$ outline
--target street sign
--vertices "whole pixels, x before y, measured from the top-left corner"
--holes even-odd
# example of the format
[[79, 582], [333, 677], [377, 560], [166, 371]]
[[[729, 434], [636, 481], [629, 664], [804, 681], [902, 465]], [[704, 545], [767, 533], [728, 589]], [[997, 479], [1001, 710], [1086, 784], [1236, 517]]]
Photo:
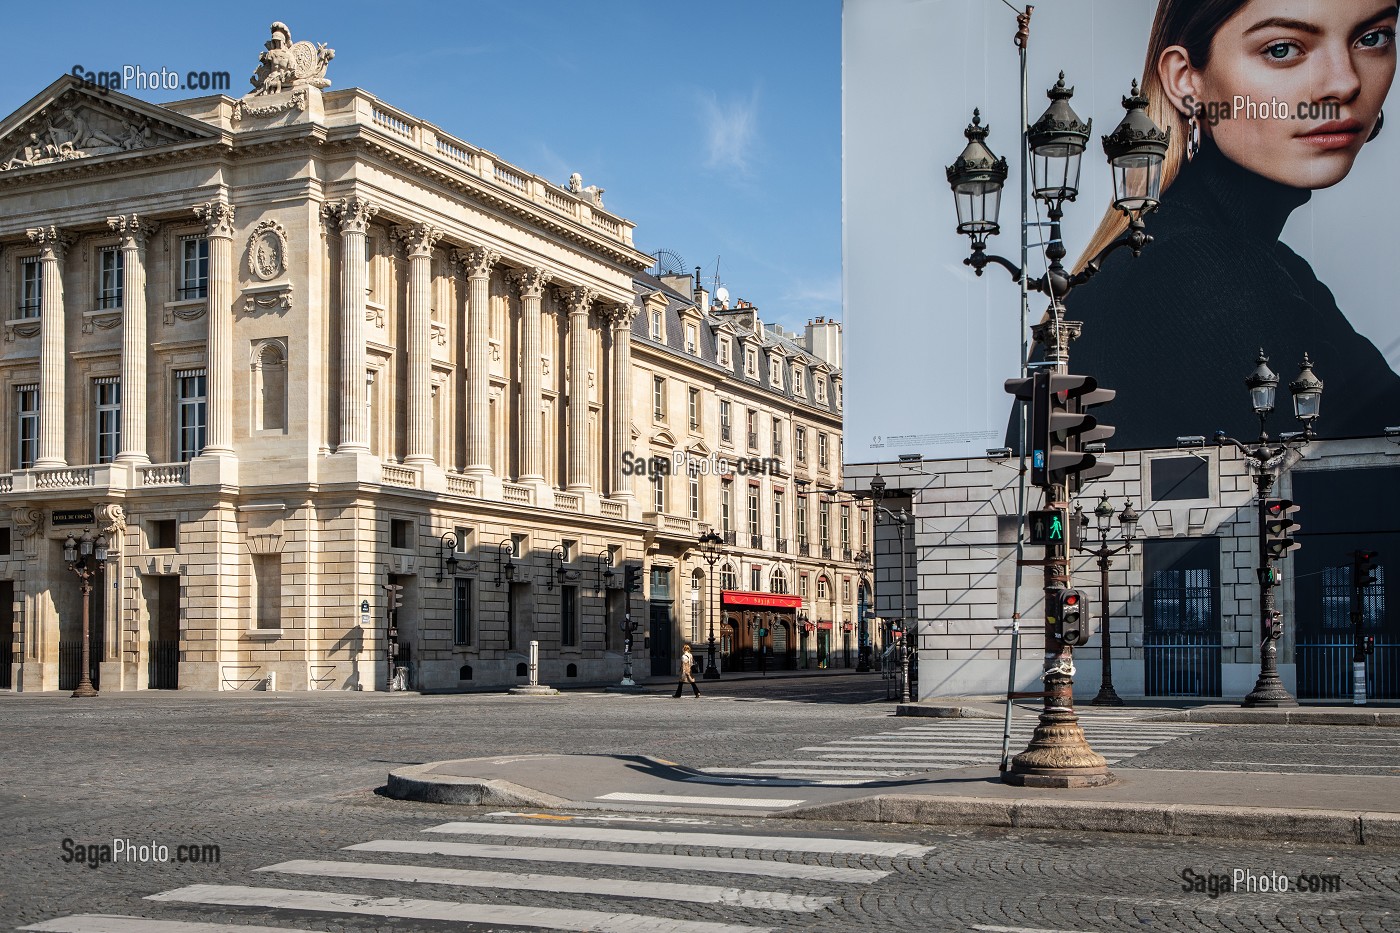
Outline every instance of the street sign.
[[360, 605], [361, 621], [361, 625], [368, 625], [370, 620], [369, 613], [369, 604], [368, 600], [362, 600]]
[[1064, 513], [1060, 510], [1032, 510], [1027, 515], [1028, 543], [1037, 545], [1062, 544], [1066, 543]]

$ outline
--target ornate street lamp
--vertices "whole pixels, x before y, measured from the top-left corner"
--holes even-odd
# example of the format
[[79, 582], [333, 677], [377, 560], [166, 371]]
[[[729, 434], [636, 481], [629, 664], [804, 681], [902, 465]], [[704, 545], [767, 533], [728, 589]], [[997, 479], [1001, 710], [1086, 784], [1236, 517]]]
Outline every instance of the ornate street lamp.
[[458, 540], [455, 532], [447, 532], [440, 538], [439, 555], [439, 565], [437, 578], [440, 582], [447, 576], [455, 576], [458, 571], [458, 560], [456, 556]]
[[1281, 581], [1272, 563], [1276, 556], [1268, 549], [1269, 495], [1287, 455], [1302, 449], [1313, 439], [1312, 423], [1319, 417], [1323, 384], [1313, 373], [1310, 359], [1305, 352], [1298, 379], [1290, 383], [1295, 418], [1305, 426], [1300, 437], [1270, 443], [1265, 421], [1275, 406], [1278, 377], [1268, 366], [1268, 358], [1261, 348], [1254, 369], [1245, 381], [1252, 407], [1260, 421], [1260, 438], [1252, 445], [1247, 445], [1218, 431], [1215, 436], [1216, 446], [1231, 445], [1241, 452], [1255, 474], [1257, 492], [1259, 564], [1256, 570], [1261, 590], [1260, 643], [1260, 672], [1254, 688], [1241, 704], [1246, 707], [1297, 706], [1297, 701], [1286, 690], [1277, 672], [1277, 642], [1282, 636], [1282, 613], [1275, 608], [1273, 590]]
[[498, 543], [496, 547], [497, 553], [496, 561], [497, 565], [497, 574], [495, 580], [495, 585], [500, 588], [505, 580], [514, 580], [515, 568], [513, 560], [515, 545], [514, 538], [507, 538]]
[[1114, 185], [1114, 206], [1128, 216], [1130, 223], [1141, 229], [1141, 215], [1154, 211], [1159, 205], [1164, 164], [1170, 141], [1170, 130], [1165, 131], [1156, 126], [1146, 112], [1149, 102], [1141, 93], [1135, 79], [1130, 95], [1121, 100], [1127, 113], [1112, 133], [1103, 138], [1103, 146], [1112, 168]]
[[1042, 116], [1029, 128], [1027, 138], [1031, 153], [1034, 197], [1056, 205], [1075, 200], [1078, 192], [1081, 159], [1092, 131], [1092, 119], [1085, 123], [1072, 109], [1069, 102], [1075, 90], [1065, 85], [1065, 75], [1061, 71], [1058, 82], [1046, 92], [1052, 103]]
[[68, 567], [79, 578], [81, 599], [81, 637], [79, 682], [71, 696], [75, 698], [97, 697], [98, 693], [91, 680], [90, 629], [90, 598], [93, 575], [102, 573], [109, 555], [107, 538], [100, 533], [95, 540], [89, 530], [84, 530], [80, 539], [75, 539], [74, 534], [69, 532], [63, 548], [64, 561]]
[[985, 144], [990, 128], [981, 126], [980, 110], [974, 110], [972, 121], [964, 132], [969, 144], [946, 171], [948, 181], [953, 190], [958, 218], [958, 232], [973, 237], [974, 246], [980, 241], [984, 246], [986, 237], [999, 233], [998, 219], [1002, 192], [1008, 173], [1008, 165], [1005, 159], [996, 157]]
[[714, 627], [715, 606], [714, 599], [714, 567], [722, 555], [720, 549], [724, 539], [712, 529], [701, 535], [698, 542], [702, 557], [706, 560], [709, 569], [708, 578], [709, 602], [709, 633], [707, 645], [707, 665], [701, 679], [712, 680], [721, 679], [716, 662], [716, 641]]
[[1100, 573], [1101, 652], [1102, 669], [1100, 690], [1090, 703], [1102, 706], [1123, 706], [1123, 701], [1116, 693], [1112, 681], [1111, 658], [1109, 569], [1113, 555], [1130, 550], [1135, 540], [1139, 516], [1128, 500], [1116, 517], [1122, 529], [1122, 542], [1115, 546], [1109, 544], [1109, 536], [1115, 516], [1113, 507], [1105, 492], [1093, 511], [1097, 533], [1098, 543], [1096, 547], [1090, 547], [1084, 542], [1090, 522], [1080, 506], [1076, 505], [1075, 516], [1082, 533], [1075, 549], [1096, 556]]

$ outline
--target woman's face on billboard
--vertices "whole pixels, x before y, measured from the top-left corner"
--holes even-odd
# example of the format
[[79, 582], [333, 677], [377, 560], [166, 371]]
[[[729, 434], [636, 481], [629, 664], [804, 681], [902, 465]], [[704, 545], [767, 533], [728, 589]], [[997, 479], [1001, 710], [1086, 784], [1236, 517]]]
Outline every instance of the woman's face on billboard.
[[1226, 157], [1253, 172], [1292, 187], [1321, 190], [1343, 180], [1378, 120], [1396, 70], [1396, 6], [1388, 0], [1251, 0], [1215, 33], [1207, 67], [1196, 70], [1178, 45], [1164, 53], [1160, 63], [1163, 82], [1185, 112], [1196, 112], [1203, 132], [1210, 134]]

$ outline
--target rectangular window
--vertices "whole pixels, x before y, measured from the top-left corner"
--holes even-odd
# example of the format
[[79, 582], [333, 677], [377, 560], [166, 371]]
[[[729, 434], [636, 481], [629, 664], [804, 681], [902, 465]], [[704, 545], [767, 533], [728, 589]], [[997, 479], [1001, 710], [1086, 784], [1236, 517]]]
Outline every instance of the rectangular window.
[[869, 514], [862, 509], [859, 513], [859, 548], [863, 550], [869, 547], [868, 527], [869, 519]]
[[759, 506], [759, 487], [750, 485], [748, 493], [748, 515], [750, 536], [758, 537], [761, 533], [761, 526]]
[[652, 477], [652, 486], [653, 510], [658, 513], [663, 513], [666, 511], [665, 506], [665, 489], [663, 476], [659, 473]]
[[698, 353], [698, 332], [695, 324], [686, 324], [686, 352], [693, 355]]
[[578, 643], [579, 622], [578, 613], [578, 587], [574, 585], [564, 585], [561, 589], [560, 617], [561, 627], [561, 645], [565, 647], [576, 647]]
[[1151, 494], [1154, 500], [1161, 501], [1209, 498], [1209, 476], [1206, 462], [1193, 456], [1157, 458], [1150, 460]]
[[819, 467], [824, 469], [828, 467], [829, 460], [828, 449], [828, 436], [824, 433], [818, 433], [818, 457]]
[[773, 512], [773, 529], [775, 538], [781, 541], [785, 539], [784, 515], [785, 511], [785, 493], [782, 491], [775, 491], [773, 501], [774, 505]]
[[758, 450], [758, 413], [754, 410], [749, 410], [747, 414], [748, 449], [753, 450]]
[[205, 446], [207, 417], [207, 379], [205, 370], [189, 370], [175, 372], [176, 390], [176, 459], [181, 462], [187, 462], [200, 454]]
[[659, 309], [651, 311], [651, 338], [658, 341], [662, 340], [662, 313]]
[[815, 398], [818, 403], [824, 403], [826, 400], [826, 376], [817, 376], [814, 381], [815, 387]]
[[157, 519], [146, 522], [146, 528], [147, 548], [154, 550], [175, 550], [178, 546], [178, 521], [174, 519]]
[[796, 523], [797, 537], [800, 544], [804, 546], [807, 544], [807, 498], [799, 493], [796, 500]]
[[829, 503], [823, 502], [819, 508], [819, 538], [820, 546], [825, 549], [830, 547], [830, 531], [829, 524], [830, 512]]
[[526, 554], [528, 550], [528, 535], [521, 533], [512, 533], [511, 538], [511, 555], [513, 559], [522, 559]]
[[20, 289], [17, 318], [39, 318], [41, 309], [43, 285], [41, 259], [37, 256], [20, 258]]
[[806, 573], [799, 576], [799, 596], [806, 598], [809, 592], [809, 577]]
[[281, 554], [261, 555], [252, 555], [253, 572], [252, 577], [253, 590], [254, 622], [255, 628], [261, 630], [281, 628], [280, 614], [281, 604]]
[[762, 592], [762, 573], [761, 568], [754, 565], [751, 569], [751, 592]]
[[846, 550], [849, 550], [851, 546], [850, 529], [850, 510], [849, 506], [842, 505], [840, 512], [840, 533], [841, 547]]
[[783, 368], [781, 359], [775, 355], [770, 356], [770, 380], [772, 385], [777, 388], [782, 388], [782, 380]]
[[757, 359], [757, 351], [751, 348], [745, 348], [745, 375], [756, 379], [758, 370]]
[[412, 520], [404, 519], [390, 519], [390, 537], [389, 546], [395, 549], [406, 550], [412, 548], [413, 526]]
[[731, 365], [731, 344], [728, 337], [722, 337], [718, 344], [718, 361], [721, 366], [728, 367]]
[[843, 602], [849, 603], [851, 598], [850, 578], [846, 577], [842, 577], [842, 598]]
[[11, 529], [6, 526], [0, 529], [0, 556], [9, 556], [12, 552]]
[[39, 437], [39, 393], [37, 385], [16, 385], [16, 464], [18, 469], [27, 469], [32, 467], [37, 457], [37, 448]]
[[93, 380], [94, 422], [95, 429], [94, 446], [94, 463], [113, 463], [120, 446], [121, 410], [121, 387], [118, 377], [101, 377]]
[[775, 416], [772, 421], [771, 432], [771, 452], [773, 457], [781, 457], [783, 454], [783, 432], [784, 434], [783, 422]]
[[800, 463], [805, 463], [807, 458], [806, 437], [806, 428], [799, 426], [795, 428], [795, 454], [796, 460]]
[[691, 430], [699, 430], [701, 422], [700, 399], [700, 389], [691, 387], [688, 391], [688, 408], [689, 426]]
[[721, 528], [724, 533], [729, 533], [733, 527], [732, 504], [733, 485], [731, 480], [723, 480], [721, 484]]
[[653, 396], [654, 420], [664, 420], [665, 416], [665, 379], [659, 376], [655, 376], [653, 382]]
[[471, 645], [473, 638], [474, 624], [472, 579], [454, 579], [453, 617], [454, 621], [454, 645]]
[[98, 307], [103, 309], [118, 308], [122, 306], [122, 298], [124, 279], [124, 260], [122, 251], [116, 247], [107, 247], [99, 251], [99, 278]]
[[803, 374], [801, 364], [793, 363], [791, 371], [791, 384], [794, 394], [801, 396], [805, 396], [805, 386], [803, 380]]
[[731, 441], [731, 403], [727, 400], [720, 400], [719, 404], [721, 441], [727, 443]]
[[690, 515], [691, 519], [698, 519], [701, 517], [700, 480], [698, 475], [692, 474], [689, 479], [689, 493]]
[[208, 292], [209, 255], [208, 250], [208, 239], [203, 236], [188, 236], [181, 239], [181, 273], [179, 295], [180, 299], [192, 299], [207, 298]]

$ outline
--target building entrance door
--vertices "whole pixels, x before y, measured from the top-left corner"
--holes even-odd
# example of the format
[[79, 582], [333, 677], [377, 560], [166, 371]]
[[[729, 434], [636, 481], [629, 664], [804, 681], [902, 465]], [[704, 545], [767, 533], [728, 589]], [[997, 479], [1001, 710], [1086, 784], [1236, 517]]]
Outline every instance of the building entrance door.
[[149, 685], [150, 689], [178, 689], [180, 593], [179, 576], [153, 576], [143, 578], [150, 617], [151, 639], [149, 657], [150, 672]]
[[668, 677], [672, 673], [671, 662], [673, 653], [671, 607], [671, 603], [653, 600], [650, 604], [650, 635], [651, 675], [658, 677]]
[[13, 685], [14, 639], [14, 615], [13, 610], [14, 588], [13, 581], [0, 581], [0, 689], [11, 689]]

